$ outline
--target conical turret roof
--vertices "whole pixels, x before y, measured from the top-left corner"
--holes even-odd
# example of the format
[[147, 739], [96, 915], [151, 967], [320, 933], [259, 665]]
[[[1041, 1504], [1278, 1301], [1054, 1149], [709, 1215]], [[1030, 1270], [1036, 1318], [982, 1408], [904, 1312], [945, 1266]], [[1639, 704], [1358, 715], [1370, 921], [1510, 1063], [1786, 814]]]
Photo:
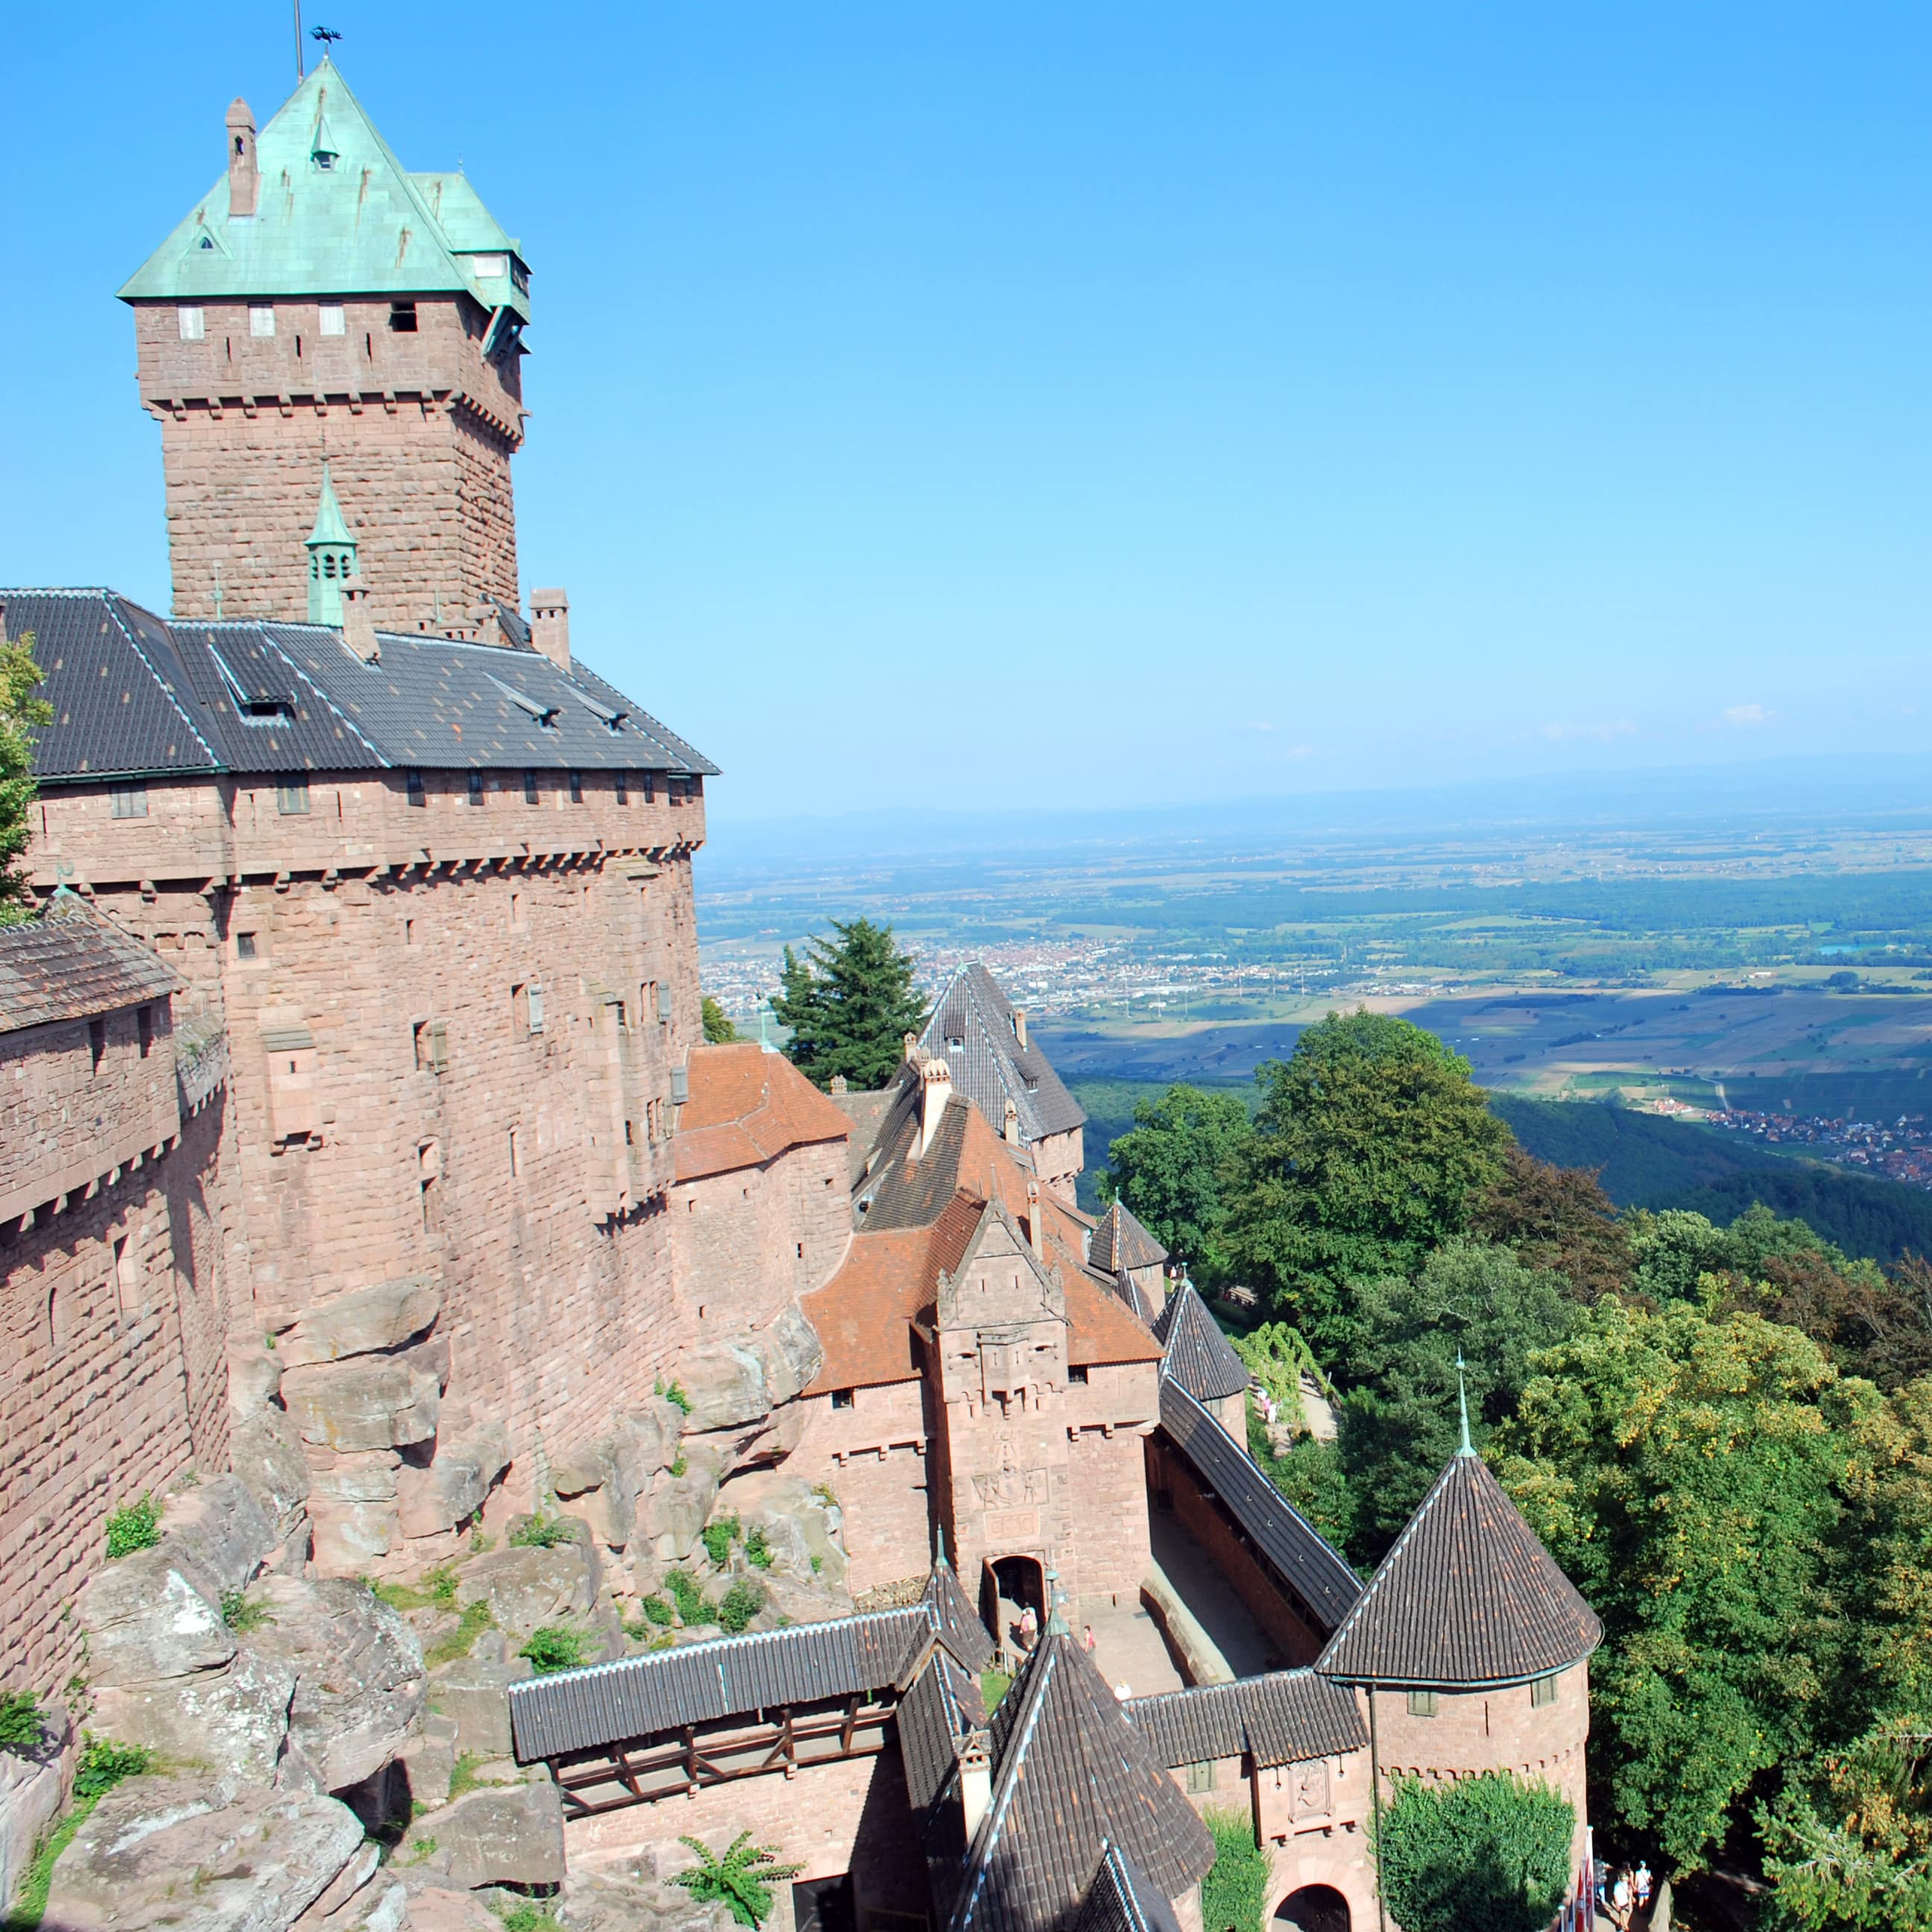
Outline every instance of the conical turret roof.
[[1454, 1455], [1316, 1664], [1319, 1672], [1351, 1682], [1456, 1690], [1517, 1683], [1561, 1670], [1587, 1658], [1601, 1641], [1604, 1628], [1479, 1456], [1467, 1451]]
[[1164, 1344], [1163, 1372], [1175, 1378], [1198, 1402], [1211, 1402], [1241, 1392], [1249, 1386], [1250, 1372], [1192, 1285], [1184, 1280], [1173, 1289], [1155, 1326], [1156, 1336]]
[[1160, 1264], [1168, 1258], [1168, 1252], [1124, 1204], [1118, 1199], [1110, 1204], [1094, 1227], [1088, 1255], [1090, 1264], [1106, 1273]]
[[346, 524], [331, 477], [326, 460], [322, 466], [322, 483], [315, 524], [304, 547], [354, 547], [356, 542]]

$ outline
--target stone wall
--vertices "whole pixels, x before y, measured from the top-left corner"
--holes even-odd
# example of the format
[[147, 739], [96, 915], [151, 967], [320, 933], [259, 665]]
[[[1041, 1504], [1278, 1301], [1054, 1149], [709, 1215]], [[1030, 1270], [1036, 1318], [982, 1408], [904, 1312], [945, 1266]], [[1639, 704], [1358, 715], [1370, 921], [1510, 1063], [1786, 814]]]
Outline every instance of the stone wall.
[[804, 1424], [798, 1444], [784, 1464], [786, 1472], [826, 1484], [837, 1498], [843, 1517], [842, 1536], [849, 1559], [846, 1585], [855, 1594], [926, 1571], [932, 1555], [930, 1441], [925, 1383], [915, 1380], [856, 1388], [850, 1408], [835, 1408], [830, 1393], [802, 1398]]
[[254, 336], [247, 303], [202, 304], [202, 338], [183, 341], [176, 304], [142, 304], [135, 310], [139, 381], [142, 401], [160, 424], [175, 614], [197, 619], [219, 615], [304, 621], [308, 615], [305, 539], [315, 521], [324, 455], [352, 534], [377, 625], [404, 630], [462, 621], [479, 595], [518, 603], [517, 558], [509, 458], [522, 439], [519, 357], [481, 353], [488, 316], [467, 296], [418, 298], [415, 332], [392, 331], [389, 300], [345, 301], [344, 334], [322, 337], [316, 302], [276, 302], [274, 334]]

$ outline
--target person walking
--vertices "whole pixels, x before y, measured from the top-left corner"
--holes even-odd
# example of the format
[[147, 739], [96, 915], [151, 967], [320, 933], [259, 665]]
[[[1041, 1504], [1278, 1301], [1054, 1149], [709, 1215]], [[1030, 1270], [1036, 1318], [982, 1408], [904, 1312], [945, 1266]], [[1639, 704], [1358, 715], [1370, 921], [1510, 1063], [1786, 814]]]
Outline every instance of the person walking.
[[1653, 1886], [1653, 1875], [1646, 1862], [1640, 1859], [1634, 1876], [1634, 1886], [1636, 1905], [1639, 1911], [1647, 1912], [1650, 1906]]
[[1090, 1657], [1096, 1648], [1096, 1640], [1093, 1626], [1089, 1622], [1084, 1625], [1082, 1642], [1084, 1651]]
[[1034, 1607], [1030, 1604], [1024, 1606], [1019, 1623], [1019, 1633], [1021, 1646], [1023, 1650], [1029, 1652], [1034, 1648], [1038, 1630], [1038, 1619]]
[[1610, 1916], [1620, 1932], [1629, 1932], [1632, 1914], [1634, 1894], [1630, 1876], [1628, 1868], [1619, 1868], [1610, 1890]]

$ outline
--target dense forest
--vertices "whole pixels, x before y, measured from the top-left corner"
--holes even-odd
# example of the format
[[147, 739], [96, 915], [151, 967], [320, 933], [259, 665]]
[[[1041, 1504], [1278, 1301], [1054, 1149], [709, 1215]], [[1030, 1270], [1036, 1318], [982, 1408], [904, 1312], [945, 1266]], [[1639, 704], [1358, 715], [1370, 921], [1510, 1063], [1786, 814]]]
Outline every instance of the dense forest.
[[[1605, 1623], [1606, 1642], [1593, 1662], [1592, 1814], [1603, 1850], [1659, 1863], [1692, 1900], [1720, 1866], [1758, 1888], [1760, 1923], [1790, 1932], [1932, 1931], [1932, 1268], [1910, 1252], [1882, 1267], [1766, 1204], [1748, 1204], [1726, 1223], [1684, 1208], [1618, 1205], [1582, 1165], [1552, 1163], [1526, 1148], [1540, 1116], [1498, 1112], [1442, 1042], [1396, 1017], [1358, 1012], [1306, 1029], [1288, 1059], [1264, 1065], [1251, 1091], [1174, 1086], [1138, 1100], [1130, 1127], [1112, 1138], [1101, 1191], [1122, 1197], [1208, 1290], [1239, 1280], [1259, 1293], [1264, 1326], [1240, 1346], [1253, 1361], [1306, 1362], [1337, 1392], [1338, 1438], [1277, 1450], [1257, 1425], [1250, 1446], [1279, 1486], [1365, 1574], [1382, 1556], [1456, 1446], [1460, 1356], [1477, 1447]], [[1744, 1194], [1790, 1183], [1802, 1200], [1847, 1212], [1826, 1175], [1802, 1166], [1671, 1167], [1630, 1117], [1578, 1106], [1556, 1111], [1607, 1120], [1558, 1123], [1588, 1164]], [[1731, 1150], [1697, 1136], [1708, 1161]]]

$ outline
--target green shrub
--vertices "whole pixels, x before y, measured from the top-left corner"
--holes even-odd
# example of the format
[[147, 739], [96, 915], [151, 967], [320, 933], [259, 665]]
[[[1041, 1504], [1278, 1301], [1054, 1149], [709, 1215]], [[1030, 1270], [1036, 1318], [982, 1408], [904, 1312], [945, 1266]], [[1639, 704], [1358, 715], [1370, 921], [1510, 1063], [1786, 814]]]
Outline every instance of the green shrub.
[[674, 1876], [670, 1882], [686, 1890], [700, 1900], [726, 1904], [737, 1925], [752, 1929], [761, 1925], [772, 1910], [771, 1881], [790, 1877], [805, 1868], [800, 1864], [780, 1865], [775, 1847], [752, 1846], [750, 1831], [741, 1833], [721, 1858], [695, 1838], [684, 1836], [680, 1841], [696, 1852], [702, 1862], [695, 1869]]
[[668, 1628], [674, 1622], [676, 1614], [672, 1604], [660, 1594], [654, 1594], [640, 1598], [638, 1607], [641, 1614], [634, 1623], [626, 1625], [630, 1635], [642, 1639], [652, 1634], [652, 1628]]
[[97, 1798], [127, 1778], [146, 1772], [154, 1763], [154, 1754], [148, 1748], [120, 1744], [86, 1732], [75, 1774], [74, 1792], [76, 1800]]
[[760, 1526], [753, 1528], [745, 1538], [744, 1545], [747, 1562], [753, 1567], [767, 1570], [772, 1567], [772, 1558], [764, 1528]]
[[1271, 1874], [1270, 1854], [1256, 1844], [1252, 1821], [1247, 1811], [1209, 1810], [1203, 1815], [1216, 1844], [1216, 1858], [1202, 1885], [1203, 1932], [1260, 1932]]
[[484, 1760], [482, 1754], [466, 1751], [458, 1756], [451, 1772], [448, 1793], [448, 1800], [453, 1802], [477, 1786], [478, 1781], [476, 1774], [477, 1766]]
[[1544, 1932], [1568, 1888], [1574, 1814], [1571, 1805], [1544, 1784], [1522, 1783], [1507, 1772], [1487, 1772], [1442, 1787], [1398, 1775], [1372, 1840], [1388, 1912], [1408, 1932], [1462, 1932], [1479, 1927], [1486, 1932]]
[[734, 1515], [718, 1517], [705, 1526], [700, 1538], [714, 1566], [722, 1568], [728, 1563], [731, 1544], [739, 1538], [741, 1527], [740, 1520]]
[[220, 1608], [224, 1623], [237, 1634], [246, 1634], [274, 1621], [267, 1604], [248, 1600], [244, 1591], [238, 1589], [222, 1593]]
[[426, 1647], [425, 1665], [432, 1669], [468, 1656], [481, 1634], [494, 1623], [494, 1616], [487, 1601], [478, 1600], [464, 1609], [457, 1628]]
[[811, 1568], [814, 1575], [820, 1574], [822, 1570], [824, 1564], [824, 1558], [821, 1554], [814, 1552], [811, 1555], [810, 1560]]
[[560, 1517], [538, 1514], [520, 1520], [510, 1532], [508, 1543], [513, 1547], [552, 1548], [576, 1540], [576, 1531], [573, 1523]]
[[836, 1509], [840, 1508], [836, 1492], [828, 1483], [820, 1482], [812, 1486], [812, 1493], [828, 1509]]
[[706, 1605], [702, 1591], [694, 1578], [683, 1570], [672, 1570], [664, 1577], [664, 1587], [676, 1608], [678, 1616], [685, 1624], [694, 1624], [705, 1620]]
[[587, 1639], [584, 1632], [568, 1625], [542, 1626], [534, 1631], [518, 1654], [531, 1661], [535, 1673], [539, 1676], [580, 1666], [587, 1660], [585, 1652]]
[[674, 1404], [687, 1417], [692, 1413], [693, 1405], [679, 1382], [674, 1380], [668, 1385], [659, 1382], [656, 1392]]
[[32, 1694], [23, 1691], [0, 1692], [0, 1749], [28, 1754], [38, 1748], [44, 1740], [46, 1727], [45, 1717]]
[[159, 1544], [159, 1508], [151, 1494], [145, 1493], [138, 1498], [112, 1511], [106, 1519], [106, 1528], [108, 1558], [114, 1560]]
[[687, 1472], [688, 1465], [681, 1447], [670, 1466], [669, 1472], [674, 1479], [681, 1479]]
[[451, 1612], [456, 1610], [459, 1580], [453, 1565], [445, 1564], [426, 1572], [418, 1586], [367, 1580], [374, 1594], [391, 1606], [401, 1612], [432, 1607]]
[[521, 1898], [514, 1902], [500, 1901], [493, 1906], [508, 1932], [566, 1932], [560, 1922], [538, 1900]]
[[764, 1593], [754, 1585], [742, 1579], [734, 1582], [716, 1607], [715, 1618], [723, 1629], [730, 1634], [741, 1634], [752, 1619], [764, 1606]]

